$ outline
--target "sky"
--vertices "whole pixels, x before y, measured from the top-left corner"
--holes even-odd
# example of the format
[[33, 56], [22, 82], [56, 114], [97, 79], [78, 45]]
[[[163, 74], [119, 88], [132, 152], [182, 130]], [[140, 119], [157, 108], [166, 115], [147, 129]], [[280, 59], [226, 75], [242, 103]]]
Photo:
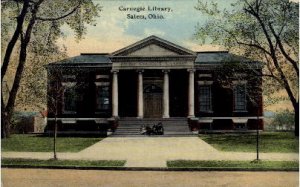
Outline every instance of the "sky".
[[[80, 55], [80, 53], [110, 53], [140, 40], [151, 35], [155, 35], [192, 50], [205, 50], [218, 49], [218, 47], [204, 46], [201, 47], [193, 37], [197, 23], [204, 23], [206, 19], [201, 13], [194, 8], [198, 1], [199, 0], [141, 0], [94, 0], [94, 3], [103, 7], [100, 13], [100, 17], [96, 19], [96, 26], [87, 25], [87, 33], [81, 41], [76, 41], [73, 33], [69, 28], [65, 27], [63, 29], [66, 35], [66, 37], [58, 41], [58, 45], [66, 45], [68, 56], [73, 56]], [[120, 7], [128, 8], [139, 7], [144, 7], [148, 10], [148, 6], [151, 7], [171, 8], [171, 12], [159, 11], [144, 11], [140, 12], [132, 11], [119, 11]], [[160, 15], [164, 16], [164, 19], [127, 19], [127, 14], [145, 15], [146, 18], [150, 14]], [[221, 0], [220, 4], [226, 4], [226, 0]]]
[[[68, 55], [73, 56], [80, 55], [80, 53], [110, 53], [140, 40], [151, 35], [155, 35], [162, 38], [170, 41], [179, 45], [195, 51], [222, 50], [223, 47], [207, 45], [200, 46], [198, 41], [193, 37], [196, 31], [197, 24], [204, 24], [207, 19], [202, 13], [194, 8], [197, 4], [198, 0], [93, 0], [95, 4], [98, 4], [103, 7], [100, 13], [100, 17], [96, 19], [96, 26], [87, 25], [87, 33], [81, 41], [76, 41], [73, 33], [69, 28], [65, 27], [63, 29], [66, 35], [66, 37], [58, 41], [58, 44], [66, 46]], [[133, 8], [142, 7], [148, 9], [148, 7], [170, 8], [171, 12], [161, 11], [143, 11], [139, 12], [133, 11], [120, 11], [124, 8]], [[230, 3], [234, 0], [218, 0], [218, 6], [222, 8], [230, 8]], [[144, 15], [147, 19], [127, 19], [128, 14]], [[165, 19], [148, 19], [148, 14], [162, 15]]]

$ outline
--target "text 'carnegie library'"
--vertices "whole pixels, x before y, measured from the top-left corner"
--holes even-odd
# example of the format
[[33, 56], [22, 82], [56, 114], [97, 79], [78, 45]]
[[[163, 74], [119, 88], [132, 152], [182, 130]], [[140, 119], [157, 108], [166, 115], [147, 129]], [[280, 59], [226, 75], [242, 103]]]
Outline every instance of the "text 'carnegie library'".
[[[127, 19], [165, 19], [165, 16], [162, 14], [165, 13], [169, 13], [174, 11], [169, 7], [148, 6], [147, 7], [145, 6], [133, 7], [119, 6], [119, 11], [126, 12], [134, 12], [126, 15]], [[149, 12], [149, 14], [140, 14], [143, 12]]]

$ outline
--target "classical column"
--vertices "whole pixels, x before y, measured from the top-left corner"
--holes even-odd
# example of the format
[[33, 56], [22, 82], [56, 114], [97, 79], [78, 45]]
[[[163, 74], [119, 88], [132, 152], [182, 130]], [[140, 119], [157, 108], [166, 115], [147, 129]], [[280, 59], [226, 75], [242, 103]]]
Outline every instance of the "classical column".
[[112, 86], [112, 116], [114, 117], [118, 117], [118, 70], [112, 70], [113, 75]]
[[195, 70], [193, 69], [188, 69], [189, 75], [189, 91], [188, 106], [188, 117], [193, 117], [195, 116], [194, 111], [194, 107], [195, 109], [194, 104], [194, 74]]
[[170, 70], [163, 70], [164, 74], [163, 96], [163, 118], [169, 118], [169, 73], [168, 75], [169, 71]]
[[144, 114], [144, 110], [143, 97], [143, 70], [138, 70], [138, 93], [137, 108], [138, 109], [137, 112], [138, 112], [137, 117], [139, 118], [143, 118]]

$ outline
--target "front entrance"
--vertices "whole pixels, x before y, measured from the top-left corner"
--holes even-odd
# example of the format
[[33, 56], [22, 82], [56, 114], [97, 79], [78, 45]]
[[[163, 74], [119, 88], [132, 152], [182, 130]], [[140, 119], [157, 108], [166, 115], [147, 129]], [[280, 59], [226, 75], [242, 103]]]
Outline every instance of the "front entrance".
[[144, 92], [144, 117], [147, 118], [161, 118], [162, 116], [162, 101], [163, 93], [161, 87], [155, 84], [151, 84], [149, 85], [145, 85]]

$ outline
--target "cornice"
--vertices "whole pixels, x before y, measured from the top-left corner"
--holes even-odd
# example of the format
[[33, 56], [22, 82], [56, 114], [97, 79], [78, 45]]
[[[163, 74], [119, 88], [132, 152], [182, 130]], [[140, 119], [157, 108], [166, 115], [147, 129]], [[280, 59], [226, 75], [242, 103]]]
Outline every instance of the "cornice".
[[191, 55], [182, 55], [180, 56], [159, 56], [155, 57], [143, 56], [116, 56], [110, 57], [112, 62], [133, 62], [150, 61], [195, 61], [196, 57], [197, 56]]

